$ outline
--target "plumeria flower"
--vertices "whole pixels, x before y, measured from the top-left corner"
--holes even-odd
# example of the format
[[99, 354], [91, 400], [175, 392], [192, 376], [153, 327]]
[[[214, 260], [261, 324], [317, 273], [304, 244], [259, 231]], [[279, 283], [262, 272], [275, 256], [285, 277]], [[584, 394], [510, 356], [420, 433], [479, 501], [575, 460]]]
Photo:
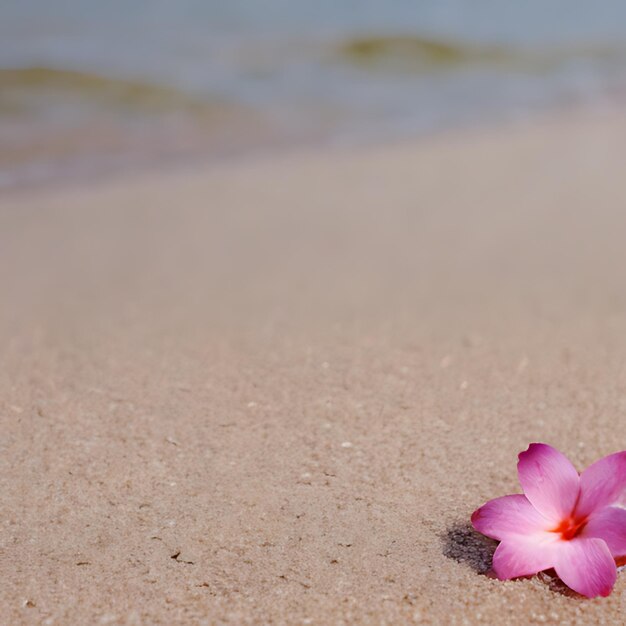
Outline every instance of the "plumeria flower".
[[532, 575], [552, 567], [567, 586], [586, 597], [607, 596], [611, 592], [617, 576], [616, 560], [626, 556], [626, 468], [626, 451], [616, 453], [597, 461], [580, 474], [563, 454], [547, 444], [534, 443], [519, 455], [518, 474], [524, 494], [509, 495], [491, 500], [472, 514], [472, 524], [477, 531], [500, 542], [493, 556], [493, 569], [500, 580]]

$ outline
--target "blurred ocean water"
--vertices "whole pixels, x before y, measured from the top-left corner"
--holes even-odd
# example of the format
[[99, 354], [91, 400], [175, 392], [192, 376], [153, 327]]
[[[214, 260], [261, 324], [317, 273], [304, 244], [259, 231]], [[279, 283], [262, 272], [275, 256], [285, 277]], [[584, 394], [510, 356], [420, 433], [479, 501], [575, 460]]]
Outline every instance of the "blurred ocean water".
[[527, 114], [548, 107], [622, 97], [626, 83], [626, 3], [621, 1], [505, 0], [241, 0], [4, 0], [0, 7], [0, 187], [183, 158], [233, 156], [301, 142], [377, 140], [417, 134], [451, 126]]

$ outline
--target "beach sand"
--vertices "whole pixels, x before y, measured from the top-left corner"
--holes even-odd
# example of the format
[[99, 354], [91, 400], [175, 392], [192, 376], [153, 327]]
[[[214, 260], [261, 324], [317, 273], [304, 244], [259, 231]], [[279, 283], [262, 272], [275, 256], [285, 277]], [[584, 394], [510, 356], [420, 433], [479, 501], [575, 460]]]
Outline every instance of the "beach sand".
[[0, 624], [529, 624], [622, 624], [626, 607], [626, 575], [621, 575], [610, 598], [586, 601], [547, 575], [502, 583], [486, 575], [494, 545], [469, 529], [470, 513], [488, 499], [518, 491], [515, 456], [532, 441], [546, 441], [564, 451], [580, 468], [626, 445], [626, 219], [625, 202], [626, 118], [621, 112], [573, 112], [497, 128], [445, 133], [419, 142], [380, 147], [302, 152], [174, 173], [134, 176], [77, 187], [6, 194], [0, 201], [0, 497]]

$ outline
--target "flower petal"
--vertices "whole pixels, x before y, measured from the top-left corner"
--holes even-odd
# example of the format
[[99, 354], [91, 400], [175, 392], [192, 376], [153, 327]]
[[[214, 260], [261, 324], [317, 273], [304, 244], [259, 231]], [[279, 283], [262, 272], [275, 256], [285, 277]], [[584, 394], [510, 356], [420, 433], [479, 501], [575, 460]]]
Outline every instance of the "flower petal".
[[474, 529], [487, 536], [498, 540], [502, 540], [513, 535], [525, 535], [550, 528], [551, 523], [535, 509], [525, 495], [516, 494], [502, 497], [491, 500], [474, 512], [471, 518]]
[[577, 514], [584, 517], [591, 514], [594, 510], [618, 503], [626, 494], [626, 450], [605, 457], [588, 467], [581, 475], [581, 491], [580, 500], [576, 508]]
[[611, 553], [614, 558], [626, 556], [626, 509], [615, 507], [605, 507], [605, 508], [593, 513], [584, 528], [580, 534], [581, 537], [593, 537], [603, 539], [606, 543]]
[[532, 575], [544, 570], [554, 567], [555, 552], [554, 547], [559, 541], [555, 538], [549, 537], [547, 535], [540, 540], [519, 536], [515, 538], [509, 537], [498, 545], [493, 557], [493, 568], [499, 580], [505, 580], [522, 576]]
[[553, 521], [558, 522], [571, 514], [578, 498], [579, 490], [579, 476], [576, 470], [569, 460], [561, 453], [547, 444], [532, 443], [527, 450], [519, 454], [518, 471], [519, 479], [526, 496], [536, 509], [546, 517]]
[[575, 591], [587, 597], [604, 596], [609, 595], [616, 580], [617, 572], [615, 562], [607, 545], [604, 540], [596, 538], [579, 537], [572, 540], [559, 542], [555, 551], [555, 569], [558, 575], [565, 584]]

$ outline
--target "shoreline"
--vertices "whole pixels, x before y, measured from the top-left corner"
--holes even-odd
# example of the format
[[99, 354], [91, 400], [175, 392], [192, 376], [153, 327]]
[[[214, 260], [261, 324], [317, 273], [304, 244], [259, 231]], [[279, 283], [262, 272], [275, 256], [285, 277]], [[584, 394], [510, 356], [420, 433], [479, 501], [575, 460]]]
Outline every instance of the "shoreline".
[[0, 198], [38, 190], [47, 191], [86, 187], [92, 184], [105, 184], [135, 178], [157, 177], [182, 174], [195, 171], [234, 167], [240, 164], [286, 159], [293, 155], [297, 156], [327, 152], [334, 154], [380, 150], [396, 146], [412, 145], [458, 136], [471, 136], [476, 133], [504, 132], [521, 124], [545, 124], [562, 117], [591, 116], [609, 114], [618, 114], [621, 109], [622, 98], [618, 94], [609, 99], [596, 97], [593, 101], [581, 102], [572, 101], [564, 104], [547, 106], [520, 114], [512, 111], [503, 111], [499, 117], [473, 120], [421, 131], [413, 130], [402, 136], [385, 133], [378, 137], [373, 134], [369, 137], [327, 137], [293, 139], [273, 137], [260, 144], [237, 148], [224, 148], [221, 153], [209, 154], [207, 150], [197, 149], [194, 154], [168, 152], [124, 164], [125, 156], [114, 157], [115, 162], [98, 165], [85, 173], [52, 171], [33, 179], [14, 182], [2, 182], [3, 178], [15, 176], [0, 169]]

